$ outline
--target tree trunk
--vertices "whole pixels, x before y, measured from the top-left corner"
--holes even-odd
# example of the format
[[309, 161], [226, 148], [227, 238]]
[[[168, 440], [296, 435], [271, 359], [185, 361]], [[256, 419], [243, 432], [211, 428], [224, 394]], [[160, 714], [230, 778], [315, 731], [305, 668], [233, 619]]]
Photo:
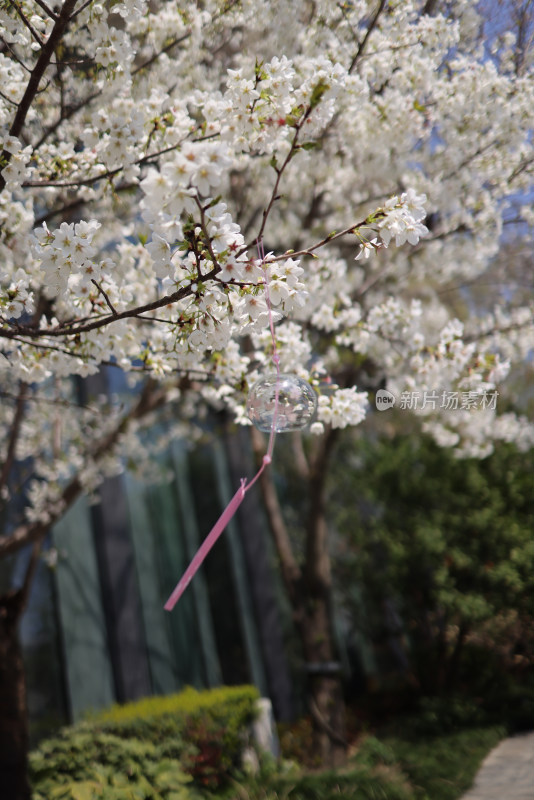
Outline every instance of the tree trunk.
[[[18, 636], [19, 623], [27, 603], [31, 585], [39, 559], [41, 544], [51, 524], [57, 521], [82, 493], [83, 489], [79, 476], [75, 475], [64, 488], [60, 502], [50, 509], [47, 526], [40, 522], [24, 523], [9, 534], [0, 534], [0, 559], [31, 545], [32, 549], [22, 587], [0, 596], [0, 797], [4, 800], [29, 800], [31, 794], [27, 774], [27, 763], [29, 740], [26, 686], [22, 652]], [[165, 390], [157, 388], [152, 380], [148, 379], [137, 401], [124, 415], [117, 424], [116, 428], [96, 442], [90, 442], [85, 460], [91, 459], [97, 462], [112, 450], [134, 420], [138, 420], [162, 406], [167, 397]], [[26, 390], [25, 384], [21, 384], [16, 412], [14, 416], [4, 464], [0, 464], [0, 487], [7, 485], [14, 458], [16, 444], [22, 420]], [[73, 4], [70, 0], [63, 7], [62, 14]]]
[[[308, 685], [308, 701], [314, 727], [314, 754], [324, 766], [339, 766], [346, 760], [345, 711], [341, 673], [338, 663], [332, 622], [330, 558], [327, 543], [327, 530], [325, 512], [325, 489], [329, 458], [334, 442], [335, 434], [330, 430], [320, 441], [306, 475], [310, 507], [306, 529], [306, 552], [303, 566], [296, 561], [281, 511], [275, 486], [270, 471], [265, 471], [260, 480], [266, 510], [280, 563], [282, 576], [292, 611], [293, 620], [300, 640]], [[257, 459], [261, 462], [264, 449], [263, 437], [255, 429], [251, 429], [252, 440]]]
[[301, 625], [302, 642], [308, 677], [308, 702], [313, 721], [313, 740], [314, 756], [319, 759], [323, 766], [334, 767], [340, 766], [345, 762], [346, 756], [345, 723], [345, 708], [340, 667], [336, 660], [336, 650], [333, 636], [329, 597], [329, 590], [325, 587], [320, 591], [307, 590], [305, 599], [307, 610]]
[[326, 484], [329, 462], [336, 436], [335, 431], [329, 429], [319, 442], [310, 464], [309, 477], [309, 512], [306, 536], [306, 552], [303, 587], [305, 613], [302, 624], [302, 637], [309, 678], [310, 708], [314, 722], [314, 737], [315, 753], [324, 765], [335, 767], [344, 763], [346, 756], [345, 725], [345, 711], [341, 671], [337, 658], [337, 651], [333, 627], [331, 597], [332, 593], [331, 568], [326, 517]]
[[27, 759], [29, 739], [25, 676], [21, 649], [18, 633], [18, 625], [24, 605], [24, 591], [19, 589], [0, 596], [0, 785], [2, 789], [2, 797], [11, 800], [30, 800], [30, 788], [27, 776]]

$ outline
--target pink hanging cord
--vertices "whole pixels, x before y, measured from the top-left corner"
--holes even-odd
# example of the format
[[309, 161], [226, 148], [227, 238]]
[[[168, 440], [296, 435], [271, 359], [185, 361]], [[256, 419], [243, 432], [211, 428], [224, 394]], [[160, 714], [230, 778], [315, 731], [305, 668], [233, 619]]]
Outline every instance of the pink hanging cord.
[[260, 477], [266, 466], [271, 463], [276, 433], [276, 426], [279, 409], [280, 358], [277, 352], [277, 347], [272, 310], [269, 292], [269, 274], [261, 239], [258, 243], [258, 252], [265, 275], [265, 296], [268, 312], [269, 324], [272, 341], [272, 359], [275, 365], [277, 378], [275, 390], [275, 399], [274, 410], [267, 451], [263, 458], [261, 466], [253, 478], [248, 483], [246, 478], [242, 478], [240, 486], [195, 554], [192, 560], [164, 606], [164, 610], [171, 611], [185, 591], [206, 557], [232, 518], [243, 501], [247, 492], [256, 482]]

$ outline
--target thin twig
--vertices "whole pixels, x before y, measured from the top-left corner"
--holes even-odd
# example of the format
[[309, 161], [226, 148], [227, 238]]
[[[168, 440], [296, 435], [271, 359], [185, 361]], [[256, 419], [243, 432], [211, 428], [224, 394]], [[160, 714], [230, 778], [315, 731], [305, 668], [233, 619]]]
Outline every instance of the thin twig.
[[31, 35], [40, 46], [42, 47], [44, 43], [37, 31], [34, 28], [26, 17], [19, 5], [15, 0], [11, 0], [11, 4], [15, 9], [25, 27], [29, 30]]
[[[47, 337], [72, 337], [106, 326], [111, 323], [119, 320], [138, 317], [143, 314], [172, 304], [193, 294], [191, 287], [186, 286], [169, 295], [165, 296], [145, 305], [112, 314], [102, 316], [91, 322], [81, 325], [75, 320], [67, 325], [63, 324], [51, 329], [28, 329], [20, 326], [11, 331], [4, 329], [0, 329], [0, 338], [14, 339], [18, 336], [24, 336], [36, 339]], [[213, 269], [210, 273], [203, 276], [203, 280], [210, 280], [215, 277], [217, 269]]]
[[29, 74], [32, 74], [32, 69], [25, 64], [18, 56], [15, 51], [11, 46], [11, 44], [6, 41], [1, 35], [0, 40], [9, 52], [11, 57], [17, 63], [18, 63], [20, 67]]
[[117, 318], [117, 312], [110, 300], [108, 295], [101, 285], [94, 279], [91, 279], [91, 281], [95, 286], [99, 292], [103, 296], [105, 301], [113, 316]]
[[173, 40], [161, 50], [155, 53], [145, 62], [134, 69], [131, 73], [132, 77], [153, 64], [162, 55], [168, 52], [177, 45], [190, 38], [192, 32], [188, 31], [186, 34]]
[[[83, 186], [87, 186], [100, 181], [109, 179], [114, 177], [124, 169], [123, 165], [83, 179], [67, 181], [39, 180], [31, 181], [27, 181], [22, 184], [24, 188], [33, 187], [77, 188]], [[156, 159], [165, 154], [173, 151], [180, 147], [181, 142], [162, 149], [154, 153], [148, 154], [132, 162], [135, 165], [143, 166], [151, 161]]]
[[[26, 402], [33, 402], [38, 404], [60, 406], [81, 411], [88, 411], [93, 414], [98, 415], [102, 413], [101, 409], [66, 400], [59, 398], [53, 398], [45, 397], [35, 394], [29, 394], [26, 398]], [[0, 397], [5, 399], [14, 400], [18, 400], [18, 396], [5, 391], [0, 391]]]
[[89, 6], [95, 1], [93, 0], [86, 0], [86, 2], [78, 9], [74, 12], [72, 14], [69, 20], [73, 20]]
[[41, 0], [34, 0], [45, 12], [51, 18], [55, 21], [57, 21], [58, 17], [58, 16], [53, 10], [48, 7], [46, 3]]
[[372, 33], [378, 22], [379, 18], [383, 11], [386, 4], [387, 0], [380, 0], [377, 10], [367, 29], [366, 33], [352, 61], [348, 71], [350, 75], [357, 65], [364, 52]]
[[274, 262], [285, 260], [288, 258], [303, 256], [312, 254], [318, 249], [338, 239], [350, 234], [354, 234], [356, 230], [365, 227], [369, 227], [371, 224], [366, 217], [365, 220], [358, 222], [339, 232], [333, 232], [315, 244], [305, 249], [294, 251], [290, 250], [279, 256], [275, 256], [270, 260]]
[[0, 95], [5, 101], [9, 103], [15, 107], [18, 107], [19, 103], [8, 97], [4, 92], [0, 91]]

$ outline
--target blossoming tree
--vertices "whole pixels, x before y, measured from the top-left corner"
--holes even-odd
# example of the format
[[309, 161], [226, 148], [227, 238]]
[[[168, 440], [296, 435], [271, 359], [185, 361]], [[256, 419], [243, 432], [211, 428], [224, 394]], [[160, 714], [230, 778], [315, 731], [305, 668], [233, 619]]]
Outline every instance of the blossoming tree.
[[[283, 572], [308, 662], [325, 663], [334, 653], [329, 624], [329, 574], [324, 517], [324, 464], [336, 431], [362, 421], [369, 406], [368, 390], [488, 393], [532, 346], [531, 308], [501, 306], [483, 319], [457, 320], [447, 302], [446, 287], [480, 277], [496, 252], [510, 208], [528, 236], [533, 212], [522, 199], [531, 186], [534, 83], [526, 46], [518, 60], [519, 29], [494, 36], [491, 53], [481, 40], [482, 18], [469, 0], [354, 0], [350, 2], [259, 0], [120, 1], [109, 5], [91, 0], [6, 0], [0, 11], [0, 358], [2, 459], [0, 489], [6, 525], [0, 539], [0, 557], [33, 547], [25, 585], [2, 598], [0, 609], [1, 710], [11, 723], [0, 728], [0, 781], [15, 798], [28, 796], [23, 775], [25, 732], [15, 724], [23, 712], [23, 694], [11, 690], [22, 675], [15, 631], [45, 532], [82, 492], [92, 492], [104, 477], [120, 471], [126, 456], [139, 464], [146, 459], [136, 434], [166, 404], [173, 402], [186, 422], [200, 403], [227, 409], [239, 423], [249, 423], [244, 412], [246, 386], [271, 369], [266, 281], [274, 314], [282, 369], [309, 380], [319, 394], [315, 454], [308, 471], [314, 494], [306, 565], [297, 564], [283, 529], [277, 528]], [[489, 407], [473, 412], [436, 407], [421, 410], [437, 440], [483, 456], [495, 438], [534, 440], [528, 423]], [[85, 406], [75, 402], [72, 378], [95, 374], [104, 364], [123, 371], [138, 389], [128, 409], [97, 398]], [[338, 681], [319, 676], [313, 688], [315, 708], [330, 741], [342, 741], [331, 703]], [[23, 486], [26, 503], [21, 520], [12, 512]]]

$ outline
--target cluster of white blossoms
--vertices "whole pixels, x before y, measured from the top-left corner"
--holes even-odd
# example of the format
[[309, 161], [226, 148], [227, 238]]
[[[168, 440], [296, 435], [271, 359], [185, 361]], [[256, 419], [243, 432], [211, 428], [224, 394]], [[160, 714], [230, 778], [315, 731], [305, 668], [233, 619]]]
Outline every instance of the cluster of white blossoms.
[[[149, 376], [174, 397], [185, 417], [210, 405], [228, 409], [243, 423], [246, 387], [272, 369], [268, 305], [272, 307], [282, 368], [310, 381], [320, 396], [313, 432], [359, 424], [372, 407], [367, 395], [380, 383], [400, 392], [412, 389], [476, 391], [498, 386], [531, 352], [534, 340], [530, 302], [509, 308], [506, 290], [494, 296], [477, 317], [474, 287], [498, 253], [510, 219], [531, 247], [533, 218], [528, 201], [533, 175], [534, 84], [531, 61], [512, 58], [521, 46], [511, 30], [491, 49], [480, 48], [481, 15], [469, 0], [455, 0], [429, 16], [422, 0], [393, 0], [383, 7], [365, 0], [342, 4], [294, 0], [289, 25], [283, 0], [172, 2], [129, 0], [114, 4], [65, 0], [55, 7], [27, 0], [0, 9], [3, 49], [0, 65], [0, 386], [32, 385], [67, 400], [72, 376], [89, 376], [106, 365], [123, 371], [132, 383]], [[455, 442], [461, 452], [485, 453], [494, 438], [527, 438], [526, 424], [516, 426], [497, 410], [488, 409], [472, 424], [424, 415], [439, 441]], [[67, 478], [54, 447], [45, 450], [23, 426], [17, 450], [49, 463], [31, 491], [36, 516], [46, 506], [44, 481], [55, 491]], [[101, 467], [84, 454], [106, 426], [102, 417], [69, 437], [68, 457], [77, 472], [87, 462], [84, 484], [92, 488]], [[0, 438], [7, 443], [14, 427], [14, 398], [0, 413]], [[53, 402], [42, 405], [40, 428], [54, 435]], [[132, 460], [142, 460], [142, 448], [135, 436], [127, 445]], [[187, 391], [173, 395], [182, 378]]]
[[36, 231], [33, 249], [33, 255], [38, 262], [42, 271], [42, 284], [47, 297], [67, 294], [70, 291], [76, 294], [86, 295], [91, 289], [91, 281], [101, 279], [101, 264], [95, 263], [94, 258], [98, 251], [93, 244], [93, 238], [101, 224], [94, 219], [88, 222], [82, 221], [75, 224], [64, 222], [51, 233], [46, 224]]
[[363, 258], [367, 259], [374, 252], [389, 245], [392, 240], [398, 248], [407, 242], [413, 246], [417, 245], [420, 239], [428, 234], [428, 228], [422, 223], [427, 215], [425, 205], [427, 198], [425, 194], [419, 195], [412, 189], [410, 189], [399, 197], [395, 196], [388, 199], [381, 210], [382, 215], [377, 224], [381, 242], [374, 238], [362, 241], [359, 253], [355, 257], [355, 261]]
[[367, 392], [358, 392], [355, 386], [345, 389], [338, 389], [327, 395], [320, 395], [318, 403], [318, 422], [313, 423], [313, 433], [318, 434], [324, 432], [324, 425], [330, 425], [334, 428], [344, 428], [350, 425], [357, 425], [365, 418], [368, 405]]
[[421, 222], [426, 218], [427, 212], [424, 206], [427, 199], [426, 195], [417, 195], [412, 189], [401, 195], [400, 200], [396, 197], [390, 198], [384, 206], [385, 216], [378, 224], [381, 238], [387, 247], [393, 238], [397, 247], [407, 242], [412, 245], [417, 245], [420, 238], [428, 233], [428, 228]]

